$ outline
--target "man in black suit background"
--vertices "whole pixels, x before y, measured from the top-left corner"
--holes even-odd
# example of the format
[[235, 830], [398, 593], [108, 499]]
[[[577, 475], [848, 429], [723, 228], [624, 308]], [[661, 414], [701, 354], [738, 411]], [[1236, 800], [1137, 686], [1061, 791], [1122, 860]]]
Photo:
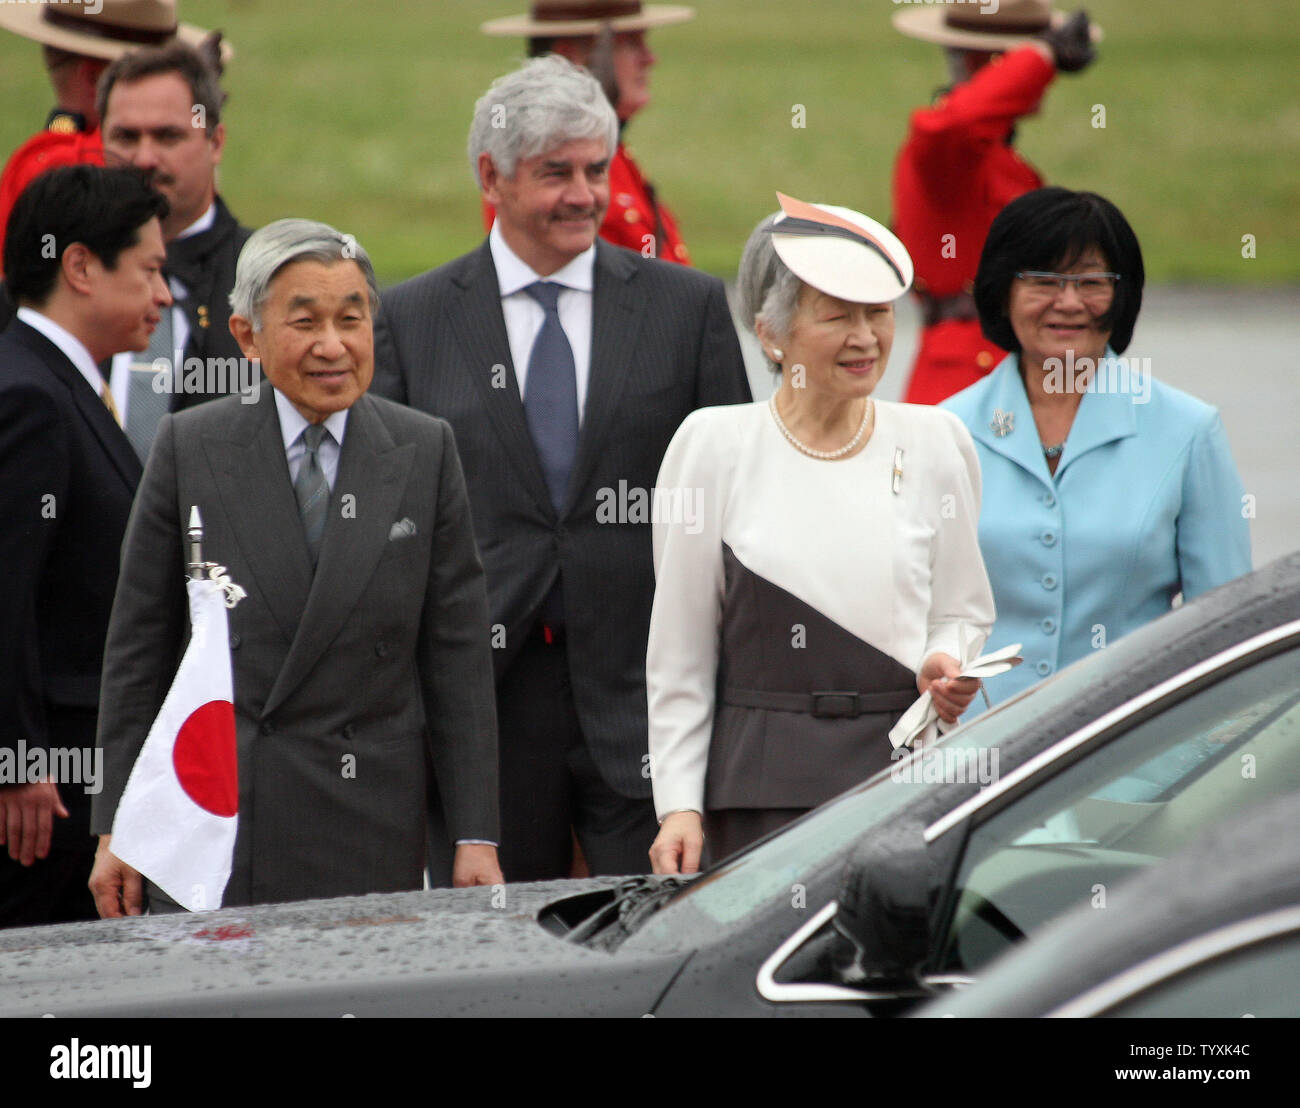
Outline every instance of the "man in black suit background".
[[497, 218], [486, 242], [475, 251], [387, 292], [377, 327], [376, 390], [451, 422], [464, 464], [477, 540], [487, 574], [497, 685], [501, 772], [501, 864], [508, 881], [568, 876], [574, 831], [590, 868], [596, 874], [648, 872], [648, 849], [658, 829], [650, 800], [644, 654], [654, 585], [647, 504], [665, 448], [681, 421], [696, 407], [750, 400], [741, 355], [720, 280], [596, 240], [609, 199], [608, 166], [617, 145], [617, 119], [596, 80], [560, 56], [534, 59], [495, 83], [477, 103], [469, 143], [471, 167]]
[[[220, 117], [224, 101], [214, 49], [204, 54], [184, 42], [175, 41], [163, 46], [136, 50], [115, 60], [102, 75], [97, 95], [107, 165], [131, 165], [147, 173], [151, 184], [169, 200], [170, 212], [162, 227], [167, 250], [166, 276], [175, 301], [144, 355], [119, 354], [112, 363], [112, 389], [128, 435], [142, 460], [146, 459], [161, 416], [221, 395], [252, 393], [261, 387], [255, 364], [245, 360], [231, 333], [229, 295], [234, 284], [237, 257], [252, 231], [238, 223], [218, 193], [216, 177], [225, 146], [225, 126]], [[170, 377], [156, 373], [160, 357], [173, 365]]]
[[97, 918], [87, 886], [95, 845], [89, 834], [90, 793], [102, 786], [93, 754], [105, 636], [118, 573], [119, 550], [141, 467], [117, 421], [96, 365], [117, 350], [142, 350], [172, 300], [161, 274], [165, 254], [160, 220], [167, 215], [167, 202], [134, 171], [77, 166], [55, 170], [31, 183], [11, 212], [3, 257], [6, 285], [19, 313], [0, 338], [0, 561], [6, 577], [0, 590], [0, 830], [0, 927]]

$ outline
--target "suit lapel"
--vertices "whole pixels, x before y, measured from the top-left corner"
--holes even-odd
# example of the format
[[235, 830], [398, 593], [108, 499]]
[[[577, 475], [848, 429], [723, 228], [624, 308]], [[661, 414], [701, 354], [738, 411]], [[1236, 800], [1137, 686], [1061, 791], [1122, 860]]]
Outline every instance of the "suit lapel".
[[1089, 390], [1082, 398], [1067, 440], [1057, 473], [1058, 481], [1064, 471], [1087, 452], [1117, 440], [1136, 434], [1136, 398], [1134, 392], [1117, 388], [1119, 377], [1113, 352], [1108, 349], [1105, 358], [1100, 361]]
[[[408, 481], [416, 450], [414, 443], [396, 445], [379, 416], [372, 398], [362, 395], [350, 410], [316, 572], [288, 655], [269, 696], [263, 712], [272, 713], [306, 677], [352, 613], [389, 541], [389, 534]], [[344, 512], [343, 496], [350, 496], [354, 511]]]
[[570, 511], [601, 456], [603, 445], [629, 374], [630, 352], [635, 350], [644, 314], [644, 300], [635, 296], [632, 284], [636, 271], [630, 261], [617, 250], [597, 239], [597, 254], [593, 275], [592, 334], [589, 376], [577, 454], [570, 480], [566, 515]]
[[15, 323], [13, 334], [44, 361], [54, 375], [68, 387], [75, 405], [112, 464], [133, 494], [142, 476], [142, 466], [123, 430], [110, 413], [101, 396], [97, 395], [82, 375], [57, 346], [42, 334], [20, 320]]
[[[462, 274], [453, 279], [459, 294], [459, 310], [450, 312], [453, 332], [462, 354], [461, 371], [468, 375], [479, 392], [482, 405], [514, 468], [537, 503], [549, 516], [554, 514], [542, 469], [527, 425], [501, 306], [500, 286], [486, 239]], [[507, 376], [506, 387], [494, 387], [494, 378], [499, 378], [501, 366]]]
[[[203, 437], [203, 447], [213, 471], [227, 478], [216, 483], [221, 504], [252, 577], [251, 587], [257, 587], [287, 641], [295, 639], [312, 580], [310, 559], [289, 473], [272, 387], [265, 385], [258, 406], [245, 414], [241, 405], [237, 422], [227, 435], [209, 434]], [[222, 551], [212, 550], [211, 557], [222, 561]], [[251, 583], [236, 581], [247, 588]]]
[[976, 413], [975, 423], [970, 429], [973, 437], [990, 450], [1007, 458], [1048, 488], [1053, 486], [1052, 476], [1047, 467], [1037, 429], [1024, 385], [1019, 373], [1018, 356], [1009, 355], [992, 376], [983, 409]]

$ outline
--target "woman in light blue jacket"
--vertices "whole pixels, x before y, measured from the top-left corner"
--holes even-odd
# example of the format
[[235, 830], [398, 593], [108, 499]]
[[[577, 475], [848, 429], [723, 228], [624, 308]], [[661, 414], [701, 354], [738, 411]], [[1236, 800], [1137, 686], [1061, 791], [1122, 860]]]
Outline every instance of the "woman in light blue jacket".
[[997, 619], [986, 649], [1022, 642], [1024, 664], [988, 685], [989, 696], [1002, 700], [1166, 612], [1178, 593], [1188, 600], [1251, 569], [1247, 501], [1216, 409], [1151, 377], [1148, 359], [1124, 358], [1141, 303], [1144, 271], [1138, 240], [1117, 207], [1096, 194], [1045, 187], [1007, 204], [989, 230], [973, 290], [984, 334], [1011, 352], [988, 377], [943, 403], [963, 420], [975, 441], [983, 477], [980, 544], [995, 596]]

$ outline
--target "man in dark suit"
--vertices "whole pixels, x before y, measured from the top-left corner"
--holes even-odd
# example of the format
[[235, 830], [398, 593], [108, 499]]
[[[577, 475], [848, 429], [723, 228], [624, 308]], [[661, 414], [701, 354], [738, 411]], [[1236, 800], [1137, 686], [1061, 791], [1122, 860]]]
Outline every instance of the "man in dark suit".
[[[105, 157], [108, 164], [129, 164], [144, 171], [172, 205], [163, 229], [167, 247], [166, 278], [176, 301], [144, 356], [120, 355], [113, 360], [112, 387], [128, 436], [144, 461], [162, 416], [217, 396], [252, 392], [260, 382], [231, 334], [229, 298], [239, 253], [252, 231], [239, 224], [216, 191], [216, 174], [224, 151], [225, 127], [220, 116], [225, 96], [219, 84], [215, 48], [206, 55], [179, 40], [160, 47], [136, 50], [113, 61], [100, 80], [97, 103], [102, 122]], [[171, 373], [157, 374], [158, 358], [171, 364]]]
[[654, 586], [648, 501], [664, 451], [680, 422], [696, 407], [749, 400], [742, 359], [720, 280], [595, 240], [608, 195], [608, 163], [617, 143], [617, 120], [596, 80], [561, 57], [551, 56], [533, 60], [498, 82], [478, 101], [470, 142], [472, 167], [498, 217], [486, 242], [472, 253], [388, 291], [379, 321], [378, 385], [387, 395], [446, 418], [455, 429], [466, 472], [476, 534], [487, 572], [501, 737], [502, 867], [510, 881], [556, 878], [570, 873], [573, 831], [594, 874], [646, 872], [656, 824], [650, 800], [644, 654]]
[[[93, 3], [71, 5], [42, 2], [21, 4], [0, 3], [0, 27], [40, 43], [44, 62], [57, 101], [47, 118], [44, 130], [31, 137], [14, 151], [0, 173], [0, 245], [9, 212], [26, 185], [41, 173], [61, 165], [104, 164], [96, 91], [98, 80], [111, 61], [146, 44], [160, 45], [173, 40], [189, 43], [211, 58], [218, 70], [234, 53], [219, 31], [209, 32], [190, 24], [178, 22], [176, 0], [97, 0]], [[0, 289], [0, 330], [9, 323], [15, 309]]]
[[[102, 837], [91, 886], [102, 915], [136, 914], [141, 902], [140, 876], [110, 852], [113, 819], [123, 788], [176, 670], [188, 623], [181, 546], [191, 504], [201, 511], [206, 552], [248, 593], [229, 614], [239, 778], [239, 823], [225, 905], [420, 888], [426, 858], [427, 768], [431, 766], [456, 844], [454, 882], [459, 885], [500, 883], [495, 846], [498, 838], [496, 736], [485, 588], [454, 439], [447, 424], [365, 393], [374, 373], [372, 318], [379, 299], [369, 258], [352, 238], [311, 220], [280, 220], [253, 234], [240, 257], [230, 326], [247, 357], [259, 360], [269, 384], [254, 405], [232, 397], [163, 417], [128, 529], [106, 648], [99, 739], [104, 751], [105, 787], [94, 803], [92, 829]], [[167, 899], [151, 888], [151, 909], [168, 910]]]
[[97, 364], [117, 349], [143, 349], [171, 299], [161, 275], [164, 251], [160, 222], [167, 202], [132, 171], [76, 166], [56, 170], [34, 181], [18, 200], [9, 219], [4, 256], [5, 282], [19, 314], [0, 337], [0, 564], [5, 568], [0, 598], [0, 840], [0, 927], [95, 918], [86, 885], [94, 852], [89, 830], [90, 793], [101, 785], [93, 754], [105, 633], [118, 572], [119, 550], [140, 472], [139, 463], [111, 410]]

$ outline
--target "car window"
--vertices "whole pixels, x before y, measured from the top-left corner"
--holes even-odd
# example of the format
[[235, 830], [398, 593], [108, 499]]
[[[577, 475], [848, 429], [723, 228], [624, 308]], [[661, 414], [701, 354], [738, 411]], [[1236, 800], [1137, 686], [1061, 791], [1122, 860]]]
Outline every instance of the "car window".
[[1300, 1017], [1300, 992], [1295, 985], [1300, 979], [1300, 935], [1292, 934], [1233, 950], [1204, 963], [1193, 966], [1106, 1009], [1103, 1015], [1115, 1017], [1155, 1017], [1176, 1018], [1199, 1017], [1235, 1018]]
[[1120, 733], [1112, 734], [1046, 783], [1030, 789], [972, 831], [958, 873], [940, 969], [973, 972], [1021, 938], [1080, 903], [1105, 911], [1108, 893], [1118, 882], [1175, 852], [1195, 836], [1225, 819], [1236, 817], [1273, 798], [1300, 789], [1300, 651], [1293, 648], [1241, 666], [1180, 696], [1176, 703], [1160, 702]]

